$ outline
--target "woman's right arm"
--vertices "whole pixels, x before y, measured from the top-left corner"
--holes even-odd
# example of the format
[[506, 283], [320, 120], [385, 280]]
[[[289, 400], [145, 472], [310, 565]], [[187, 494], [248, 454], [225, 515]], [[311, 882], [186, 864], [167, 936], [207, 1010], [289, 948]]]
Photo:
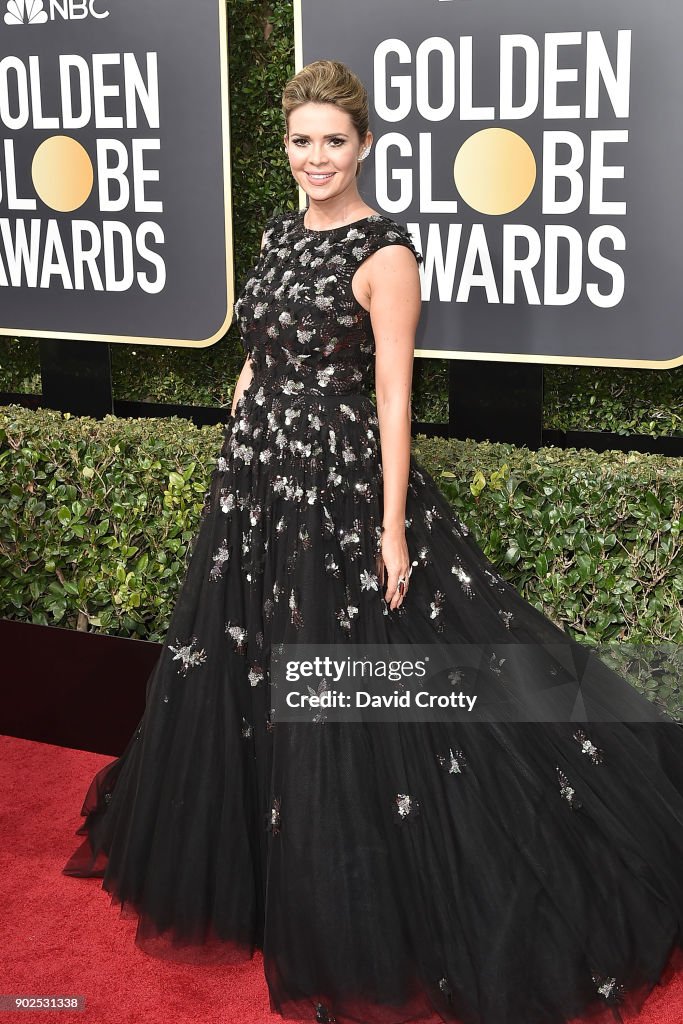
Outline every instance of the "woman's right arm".
[[247, 356], [235, 386], [231, 411], [231, 415], [235, 416], [235, 409], [244, 392], [251, 382], [253, 375], [253, 371], [250, 364], [250, 356]]
[[[231, 415], [235, 416], [235, 409], [245, 390], [247, 389], [253, 378], [253, 370], [251, 366], [251, 357], [247, 356], [235, 386], [231, 411]], [[261, 250], [263, 250], [265, 235], [265, 230], [261, 242]]]

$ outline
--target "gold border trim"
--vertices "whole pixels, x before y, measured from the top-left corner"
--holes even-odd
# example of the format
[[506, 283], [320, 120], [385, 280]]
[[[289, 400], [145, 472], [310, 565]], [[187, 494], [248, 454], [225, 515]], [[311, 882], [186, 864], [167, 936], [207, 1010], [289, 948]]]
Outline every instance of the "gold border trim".
[[[294, 23], [295, 61], [295, 72], [298, 72], [303, 66], [303, 17], [301, 0], [294, 0], [294, 15], [293, 19]], [[299, 209], [304, 211], [307, 207], [307, 195], [304, 189], [299, 185], [297, 186], [299, 201]]]
[[570, 357], [542, 354], [531, 356], [520, 353], [487, 353], [458, 350], [458, 352], [429, 349], [416, 348], [414, 354], [416, 358], [436, 358], [450, 360], [474, 360], [500, 362], [523, 362], [537, 364], [608, 366], [638, 368], [663, 369], [673, 368], [683, 364], [683, 355], [674, 359], [657, 361], [627, 360], [605, 357], [590, 357], [580, 356]]
[[294, 32], [295, 54], [295, 71], [298, 72], [303, 66], [303, 17], [301, 0], [294, 0]]
[[[444, 350], [416, 347], [414, 354], [416, 358], [435, 358], [453, 360], [473, 360], [503, 362], [519, 362], [547, 364], [572, 365], [611, 366], [637, 368], [666, 369], [683, 365], [683, 353], [678, 357], [668, 360], [637, 360], [617, 359], [606, 357], [568, 357], [538, 353], [528, 355], [520, 353], [479, 352]], [[302, 0], [294, 0], [295, 64], [296, 72], [303, 68], [303, 49]], [[299, 209], [306, 209], [306, 193], [299, 185]]]
[[219, 341], [231, 326], [234, 312], [234, 253], [232, 223], [231, 165], [229, 108], [228, 55], [229, 42], [228, 35], [227, 0], [218, 0], [221, 92], [222, 124], [222, 140], [226, 253], [226, 286], [227, 308], [225, 320], [217, 332], [208, 339], [199, 340], [140, 337], [128, 335], [113, 335], [89, 333], [67, 333], [25, 328], [10, 328], [0, 327], [0, 335], [7, 335], [18, 338], [29, 337], [74, 340], [82, 340], [189, 348], [207, 348]]

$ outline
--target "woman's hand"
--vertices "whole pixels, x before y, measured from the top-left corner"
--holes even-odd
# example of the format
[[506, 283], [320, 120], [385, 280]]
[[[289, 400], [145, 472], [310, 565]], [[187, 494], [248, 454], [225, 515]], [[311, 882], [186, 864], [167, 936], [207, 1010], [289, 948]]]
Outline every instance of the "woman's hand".
[[[381, 537], [381, 548], [377, 555], [377, 575], [380, 582], [380, 589], [384, 584], [384, 574], [387, 573], [387, 588], [384, 597], [392, 611], [401, 606], [409, 588], [409, 576], [412, 571], [405, 533], [405, 528], [401, 526], [394, 528], [388, 527], [383, 530]], [[400, 578], [406, 581], [401, 593], [397, 584]]]

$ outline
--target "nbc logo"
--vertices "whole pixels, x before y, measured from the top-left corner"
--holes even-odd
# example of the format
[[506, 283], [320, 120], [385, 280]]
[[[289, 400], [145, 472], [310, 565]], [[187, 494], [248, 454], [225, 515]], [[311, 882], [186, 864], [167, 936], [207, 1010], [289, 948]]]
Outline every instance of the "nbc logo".
[[7, 11], [4, 16], [5, 23], [9, 25], [26, 23], [31, 24], [41, 24], [48, 21], [48, 16], [44, 9], [44, 5], [43, 0], [8, 0], [7, 7]]
[[44, 0], [8, 0], [4, 20], [7, 25], [32, 25], [43, 24], [58, 17], [64, 20], [80, 20], [90, 16], [100, 19], [108, 17], [109, 12], [99, 12], [95, 10], [96, 0], [48, 0], [49, 8], [49, 14], [45, 7]]

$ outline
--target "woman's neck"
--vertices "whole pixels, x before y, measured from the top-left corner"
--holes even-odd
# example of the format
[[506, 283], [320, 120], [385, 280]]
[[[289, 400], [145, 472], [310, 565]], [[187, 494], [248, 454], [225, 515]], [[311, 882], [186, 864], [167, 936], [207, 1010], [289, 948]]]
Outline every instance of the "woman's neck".
[[339, 226], [358, 220], [372, 212], [370, 208], [365, 203], [357, 192], [354, 196], [348, 196], [341, 197], [341, 201], [332, 206], [327, 202], [318, 202], [309, 198], [309, 203], [304, 218], [304, 226], [316, 230], [323, 230]]

